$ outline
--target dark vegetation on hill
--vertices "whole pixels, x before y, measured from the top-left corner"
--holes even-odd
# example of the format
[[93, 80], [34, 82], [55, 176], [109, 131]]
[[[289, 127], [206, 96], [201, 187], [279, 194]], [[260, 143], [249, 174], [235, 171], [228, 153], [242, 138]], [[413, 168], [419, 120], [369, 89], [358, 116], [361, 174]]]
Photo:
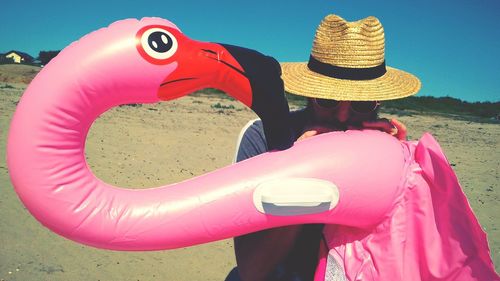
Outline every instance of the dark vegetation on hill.
[[398, 100], [386, 101], [383, 104], [383, 110], [389, 111], [410, 110], [426, 113], [435, 113], [465, 116], [471, 116], [499, 121], [500, 113], [500, 102], [473, 102], [473, 103], [450, 97], [439, 97], [439, 98], [427, 96], [416, 97], [410, 97]]
[[[423, 113], [443, 115], [447, 115], [454, 118], [480, 122], [499, 123], [500, 113], [500, 101], [496, 102], [475, 102], [473, 103], [450, 97], [439, 97], [439, 98], [427, 96], [415, 96], [396, 100], [386, 101], [382, 102], [381, 112], [384, 113], [399, 115], [411, 115], [417, 113]], [[291, 105], [300, 106], [305, 106], [306, 102], [306, 98], [287, 93], [287, 99]], [[194, 94], [213, 95], [226, 95], [215, 89], [205, 89]]]

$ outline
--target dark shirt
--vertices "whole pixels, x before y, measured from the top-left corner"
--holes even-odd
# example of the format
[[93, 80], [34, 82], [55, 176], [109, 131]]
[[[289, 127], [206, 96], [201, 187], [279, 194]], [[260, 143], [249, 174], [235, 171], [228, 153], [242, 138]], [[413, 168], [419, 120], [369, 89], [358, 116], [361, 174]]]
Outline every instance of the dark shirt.
[[[296, 241], [295, 245], [286, 258], [276, 269], [273, 275], [280, 277], [273, 280], [287, 281], [290, 280], [304, 281], [313, 280], [315, 268], [316, 268], [319, 245], [321, 240], [323, 225], [317, 224], [304, 225]], [[268, 151], [262, 123], [259, 119], [248, 126], [241, 136], [237, 149], [236, 162], [264, 153]], [[299, 111], [295, 111], [291, 113], [291, 120], [292, 130], [297, 138], [304, 132], [306, 125], [311, 123], [312, 118], [310, 110], [304, 109]]]

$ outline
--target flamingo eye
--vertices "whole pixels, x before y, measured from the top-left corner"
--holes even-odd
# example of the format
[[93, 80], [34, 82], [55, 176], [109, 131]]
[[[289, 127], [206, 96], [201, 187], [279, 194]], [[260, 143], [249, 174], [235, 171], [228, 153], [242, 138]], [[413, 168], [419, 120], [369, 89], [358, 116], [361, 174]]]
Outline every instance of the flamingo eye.
[[166, 63], [165, 59], [166, 60], [174, 55], [178, 47], [178, 43], [175, 37], [170, 32], [163, 28], [159, 27], [154, 27], [143, 30], [141, 30], [138, 34], [139, 43], [137, 47], [144, 58], [153, 63], [158, 64]]

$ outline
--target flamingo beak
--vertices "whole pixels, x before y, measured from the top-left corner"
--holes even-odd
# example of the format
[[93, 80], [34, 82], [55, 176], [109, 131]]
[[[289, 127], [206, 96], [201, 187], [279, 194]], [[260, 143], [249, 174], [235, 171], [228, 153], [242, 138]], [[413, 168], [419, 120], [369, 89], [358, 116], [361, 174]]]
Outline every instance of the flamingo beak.
[[183, 44], [183, 54], [177, 58], [177, 68], [169, 75], [162, 82], [158, 92], [158, 97], [162, 100], [171, 100], [205, 88], [215, 88], [223, 91], [237, 99], [249, 107], [252, 105], [252, 91], [250, 83], [243, 68], [233, 55], [229, 52], [225, 45], [214, 43], [209, 43], [189, 40], [189, 44]]

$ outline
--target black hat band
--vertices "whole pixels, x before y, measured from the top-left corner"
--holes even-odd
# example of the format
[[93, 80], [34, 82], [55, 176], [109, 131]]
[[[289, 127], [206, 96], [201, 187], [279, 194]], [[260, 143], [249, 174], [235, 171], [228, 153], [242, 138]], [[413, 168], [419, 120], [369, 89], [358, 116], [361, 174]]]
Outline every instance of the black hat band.
[[369, 80], [378, 78], [382, 76], [386, 73], [386, 68], [385, 61], [381, 64], [377, 66], [368, 68], [353, 68], [341, 67], [325, 63], [322, 62], [316, 59], [311, 55], [307, 66], [311, 71], [330, 77], [339, 79], [358, 80]]

